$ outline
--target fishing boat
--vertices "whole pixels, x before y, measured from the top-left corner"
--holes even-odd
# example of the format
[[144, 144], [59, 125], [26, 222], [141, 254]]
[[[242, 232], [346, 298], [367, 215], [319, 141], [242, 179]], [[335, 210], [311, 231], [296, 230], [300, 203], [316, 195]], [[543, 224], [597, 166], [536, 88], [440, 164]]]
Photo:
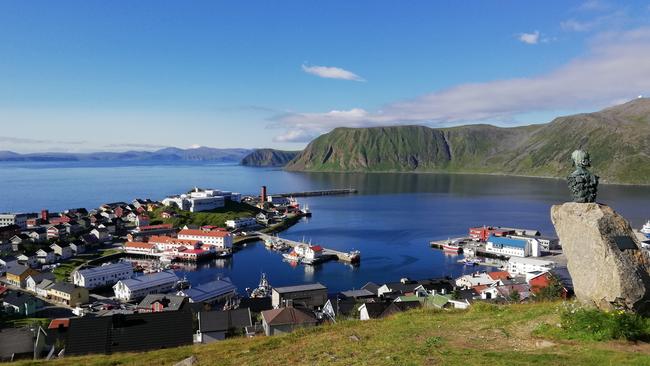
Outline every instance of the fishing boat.
[[262, 298], [269, 297], [271, 294], [271, 289], [272, 289], [266, 277], [265, 273], [262, 273], [258, 287], [254, 289], [250, 292], [249, 297], [254, 298]]
[[284, 253], [283, 256], [284, 259], [289, 261], [292, 262], [300, 263], [302, 261], [302, 257], [297, 253], [294, 251], [289, 252], [291, 253]]
[[650, 220], [648, 220], [643, 226], [641, 230], [639, 231], [642, 233], [647, 237], [650, 238]]
[[174, 287], [176, 290], [180, 290], [189, 289], [191, 286], [191, 284], [185, 275], [183, 278], [183, 279], [178, 280], [175, 284]]
[[459, 253], [460, 253], [462, 249], [460, 245], [455, 242], [453, 242], [450, 240], [449, 240], [442, 245], [443, 250], [450, 252]]
[[310, 217], [312, 216], [312, 214], [310, 210], [308, 205], [305, 205], [300, 211], [303, 216]]
[[482, 262], [478, 259], [474, 258], [464, 258], [463, 261], [462, 261], [465, 266], [476, 266], [480, 264]]

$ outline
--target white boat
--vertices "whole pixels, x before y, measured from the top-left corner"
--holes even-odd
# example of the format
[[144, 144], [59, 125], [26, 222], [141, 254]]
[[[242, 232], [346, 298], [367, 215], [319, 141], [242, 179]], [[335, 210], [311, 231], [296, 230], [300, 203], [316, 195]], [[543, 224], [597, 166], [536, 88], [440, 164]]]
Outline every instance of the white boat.
[[306, 205], [299, 211], [305, 216], [310, 217], [312, 214], [310, 210], [308, 205]]
[[302, 257], [297, 253], [295, 251], [291, 251], [293, 252], [283, 254], [283, 258], [289, 261], [294, 262], [300, 263], [302, 261]]
[[271, 294], [271, 287], [266, 277], [265, 273], [263, 273], [262, 272], [260, 281], [258, 287], [252, 290], [250, 293], [249, 297], [254, 298], [260, 298], [269, 297]]
[[641, 230], [639, 231], [648, 237], [649, 239], [650, 237], [650, 220], [648, 220], [643, 226]]
[[442, 245], [443, 250], [451, 252], [459, 253], [461, 250], [462, 249], [460, 245], [450, 240], [449, 240]]

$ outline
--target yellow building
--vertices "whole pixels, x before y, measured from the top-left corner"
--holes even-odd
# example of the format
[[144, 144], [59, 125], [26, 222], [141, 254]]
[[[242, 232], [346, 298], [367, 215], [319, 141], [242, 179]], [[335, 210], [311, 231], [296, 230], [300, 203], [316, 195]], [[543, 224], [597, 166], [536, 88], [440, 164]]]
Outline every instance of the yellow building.
[[26, 279], [31, 275], [35, 275], [39, 273], [39, 272], [27, 266], [19, 265], [12, 265], [7, 268], [6, 273], [6, 278], [9, 283], [18, 287], [23, 288], [25, 287]]
[[52, 301], [67, 305], [73, 307], [89, 302], [89, 291], [85, 288], [76, 286], [70, 283], [64, 282], [57, 282], [49, 289], [48, 293]]

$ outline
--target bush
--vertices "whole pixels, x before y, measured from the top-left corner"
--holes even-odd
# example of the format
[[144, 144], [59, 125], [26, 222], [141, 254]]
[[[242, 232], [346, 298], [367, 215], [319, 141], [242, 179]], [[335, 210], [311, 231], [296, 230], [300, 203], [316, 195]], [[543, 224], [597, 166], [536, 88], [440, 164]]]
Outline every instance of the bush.
[[570, 306], [562, 310], [560, 326], [562, 330], [561, 337], [569, 339], [577, 339], [601, 341], [619, 339], [634, 341], [639, 340], [646, 340], [650, 339], [650, 327], [647, 319], [639, 315], [623, 311], [603, 311], [573, 306]]

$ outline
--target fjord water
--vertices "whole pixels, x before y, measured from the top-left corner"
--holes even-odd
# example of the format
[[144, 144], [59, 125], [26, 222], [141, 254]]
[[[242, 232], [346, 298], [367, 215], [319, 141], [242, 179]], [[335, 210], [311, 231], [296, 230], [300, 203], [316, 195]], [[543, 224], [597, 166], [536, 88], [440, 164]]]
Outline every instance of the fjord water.
[[[315, 267], [301, 265], [293, 267], [283, 261], [278, 253], [267, 250], [261, 243], [250, 243], [230, 259], [219, 260], [178, 271], [196, 284], [211, 280], [218, 276], [230, 276], [240, 289], [256, 286], [261, 272], [266, 272], [272, 285], [277, 286], [319, 281], [334, 291], [360, 287], [368, 281], [382, 282], [398, 280], [402, 277], [419, 278], [457, 275], [470, 270], [457, 263], [458, 258], [428, 247], [429, 240], [465, 235], [469, 226], [484, 225], [512, 226], [538, 229], [547, 235], [554, 235], [549, 215], [550, 206], [570, 199], [564, 180], [480, 175], [377, 173], [300, 173], [271, 169], [201, 163], [152, 163], [74, 162], [33, 163], [0, 163], [0, 211], [40, 211], [43, 207], [55, 211], [76, 207], [92, 208], [106, 202], [131, 200], [137, 197], [159, 199], [195, 186], [237, 191], [246, 194], [258, 194], [260, 185], [267, 185], [270, 193], [336, 188], [358, 188], [358, 195], [299, 198], [300, 203], [308, 204], [314, 215], [279, 235], [297, 240], [304, 240], [341, 250], [359, 249], [362, 253], [362, 262], [358, 268], [332, 261]], [[649, 217], [650, 187], [602, 185], [598, 200], [615, 208], [637, 228]]]

